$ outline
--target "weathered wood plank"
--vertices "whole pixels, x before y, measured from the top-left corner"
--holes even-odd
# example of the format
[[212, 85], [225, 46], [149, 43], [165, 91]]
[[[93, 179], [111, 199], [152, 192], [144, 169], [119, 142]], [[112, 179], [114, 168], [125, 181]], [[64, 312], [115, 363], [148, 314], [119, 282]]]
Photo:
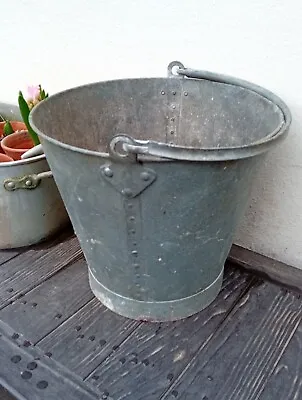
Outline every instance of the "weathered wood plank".
[[120, 344], [140, 323], [125, 318], [113, 313], [103, 306], [97, 299], [94, 299], [84, 307], [65, 323], [42, 340], [38, 345], [45, 352], [51, 352], [54, 359], [55, 359], [79, 375], [84, 378], [116, 349]]
[[265, 388], [259, 399], [260, 400], [274, 400], [278, 399], [291, 400], [298, 400], [302, 399], [302, 324], [300, 320], [299, 326], [283, 355], [279, 361], [275, 369], [273, 374], [267, 382], [265, 382]]
[[237, 245], [233, 245], [230, 252], [228, 259], [235, 264], [236, 264], [251, 272], [255, 273], [265, 279], [288, 287], [296, 291], [302, 292], [302, 270], [254, 252]]
[[51, 242], [48, 242], [29, 248], [29, 250], [3, 264], [0, 269], [0, 308], [4, 307], [12, 301], [16, 299], [56, 273], [82, 254], [77, 238], [73, 236], [63, 237], [58, 238]]
[[0, 322], [0, 363], [1, 367], [0, 378], [0, 384], [7, 388], [19, 400], [98, 400], [100, 397], [93, 387], [83, 383], [80, 379], [55, 361], [44, 355], [36, 347], [28, 346], [24, 336], [21, 335], [15, 338], [13, 329]]
[[196, 315], [184, 320], [171, 323], [144, 323], [130, 335], [128, 339], [113, 353], [89, 376], [88, 381], [93, 383], [104, 393], [109, 393], [111, 397], [117, 400], [121, 399], [150, 400], [158, 399], [161, 394], [172, 384], [198, 350], [206, 345], [217, 328], [226, 317], [233, 305], [247, 288], [251, 281], [250, 275], [240, 273], [234, 270], [227, 271], [222, 290], [212, 305]]
[[0, 250], [0, 266], [6, 262], [16, 257], [20, 254], [27, 250], [24, 250], [17, 249], [15, 250]]
[[34, 289], [20, 299], [0, 311], [0, 319], [10, 325], [17, 332], [21, 332], [33, 343], [37, 342], [61, 324], [94, 297], [88, 284], [87, 267], [84, 260], [80, 259]]
[[162, 398], [171, 400], [177, 397], [188, 400], [198, 399], [241, 400], [257, 400], [264, 388], [265, 383], [273, 372], [275, 366], [284, 352], [301, 319], [301, 302], [294, 294], [286, 293], [277, 286], [266, 282], [259, 287], [255, 287], [247, 294], [219, 328], [207, 346], [197, 353], [175, 383]]

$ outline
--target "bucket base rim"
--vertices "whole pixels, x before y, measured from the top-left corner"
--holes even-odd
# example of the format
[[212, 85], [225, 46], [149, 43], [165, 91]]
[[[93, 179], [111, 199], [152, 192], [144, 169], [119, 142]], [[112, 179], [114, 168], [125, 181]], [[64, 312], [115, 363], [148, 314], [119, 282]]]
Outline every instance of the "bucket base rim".
[[99, 282], [89, 268], [89, 281], [91, 290], [97, 299], [110, 310], [122, 316], [136, 320], [150, 322], [165, 322], [183, 319], [195, 314], [201, 311], [210, 305], [216, 298], [222, 286], [224, 269], [223, 267], [217, 278], [208, 286], [197, 293], [188, 297], [170, 301], [154, 301], [150, 302], [137, 300], [125, 297], [112, 291]]

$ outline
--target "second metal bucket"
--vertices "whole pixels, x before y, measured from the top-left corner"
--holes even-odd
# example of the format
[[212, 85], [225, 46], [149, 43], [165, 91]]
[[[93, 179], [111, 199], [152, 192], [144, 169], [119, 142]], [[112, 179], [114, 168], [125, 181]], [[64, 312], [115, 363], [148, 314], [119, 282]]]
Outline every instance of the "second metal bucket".
[[291, 120], [290, 114], [285, 104], [270, 92], [249, 83], [215, 74], [187, 69], [180, 62], [172, 62], [168, 68], [168, 78], [131, 79], [102, 82], [69, 90], [51, 97], [37, 106], [31, 114], [31, 122], [39, 133], [44, 150], [88, 263], [91, 288], [96, 296], [111, 310], [130, 318], [152, 321], [165, 321], [183, 318], [198, 312], [214, 300], [221, 287], [224, 263], [230, 249], [235, 229], [247, 203], [251, 181], [264, 153], [286, 136]]
[[[45, 155], [44, 154], [29, 159], [0, 163], [0, 249], [8, 249], [26, 246], [38, 243], [54, 235], [69, 224], [69, 219], [59, 192], [50, 171]], [[12, 120], [21, 120], [18, 107], [0, 102], [0, 114]]]

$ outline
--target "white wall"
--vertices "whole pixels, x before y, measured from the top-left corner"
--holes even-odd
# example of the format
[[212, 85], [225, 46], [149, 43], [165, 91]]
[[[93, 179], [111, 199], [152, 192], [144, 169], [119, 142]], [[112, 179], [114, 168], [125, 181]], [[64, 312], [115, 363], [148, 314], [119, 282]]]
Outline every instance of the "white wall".
[[302, 6], [300, 0], [215, 0], [85, 0], [0, 0], [1, 17], [0, 26], [1, 50], [0, 70], [1, 74], [1, 87], [0, 100], [16, 102], [17, 92], [28, 84], [42, 83], [51, 93], [84, 83], [112, 78], [143, 76], [165, 76], [167, 63], [176, 59], [181, 61], [187, 66], [229, 74], [252, 81], [273, 91], [286, 101], [293, 114], [292, 134], [282, 147], [271, 153], [255, 185], [250, 205], [237, 237], [237, 243], [302, 268], [302, 105]]

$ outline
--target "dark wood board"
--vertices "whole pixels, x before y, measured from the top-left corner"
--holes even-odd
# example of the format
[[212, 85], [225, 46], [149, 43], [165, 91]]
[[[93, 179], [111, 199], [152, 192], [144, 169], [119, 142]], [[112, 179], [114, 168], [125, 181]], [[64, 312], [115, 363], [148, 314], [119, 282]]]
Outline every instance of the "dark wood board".
[[0, 250], [0, 267], [1, 269], [1, 265], [10, 260], [16, 257], [20, 254], [26, 251], [26, 249], [22, 250], [18, 249], [14, 249], [16, 250]]
[[95, 384], [102, 393], [109, 393], [114, 400], [126, 399], [147, 400], [158, 399], [163, 392], [177, 380], [182, 371], [198, 351], [207, 345], [215, 331], [226, 317], [236, 302], [251, 283], [251, 277], [247, 274], [241, 274], [236, 271], [227, 269], [222, 291], [212, 305], [198, 314], [184, 320], [171, 323], [144, 323], [139, 326], [118, 349], [107, 358], [89, 377], [88, 381]]
[[[171, 400], [176, 397], [187, 400], [199, 399], [206, 400], [210, 399], [229, 400], [257, 400], [263, 390], [265, 383], [273, 373], [275, 366], [280, 359], [296, 330], [301, 317], [302, 303], [293, 293], [286, 293], [277, 286], [270, 283], [264, 283], [260, 286], [253, 287], [237, 305], [217, 331], [207, 346], [197, 353], [178, 380], [162, 398]], [[279, 397], [275, 400], [287, 400]]]
[[302, 323], [300, 317], [300, 322], [297, 331], [289, 343], [287, 348], [283, 355], [276, 366], [274, 372], [270, 377], [259, 399], [260, 400], [298, 400], [302, 399]]
[[0, 385], [8, 389], [10, 393], [19, 400], [97, 400], [100, 398], [95, 390], [65, 368], [41, 353], [37, 347], [28, 346], [22, 335], [15, 338], [13, 330], [1, 321], [0, 326], [0, 363], [1, 367], [0, 378]]
[[81, 259], [64, 269], [10, 305], [0, 311], [0, 319], [10, 325], [17, 332], [21, 332], [33, 343], [37, 342], [55, 329], [93, 298], [88, 282], [86, 261]]
[[110, 311], [106, 308], [96, 299], [94, 299], [80, 310], [64, 324], [42, 340], [38, 345], [45, 352], [52, 352], [52, 357], [84, 378], [112, 353], [139, 324], [139, 323], [120, 316]]
[[14, 300], [18, 298], [45, 280], [52, 276], [61, 269], [77, 258], [82, 254], [78, 241], [74, 236], [70, 236], [61, 242], [60, 238], [56, 239], [52, 242], [48, 242], [31, 248], [27, 251], [16, 257], [8, 261], [0, 267], [0, 308], [2, 308]]
[[276, 260], [254, 252], [237, 245], [233, 245], [230, 252], [228, 259], [233, 263], [244, 268], [250, 272], [252, 272], [265, 279], [288, 287], [289, 288], [302, 293], [302, 270]]

